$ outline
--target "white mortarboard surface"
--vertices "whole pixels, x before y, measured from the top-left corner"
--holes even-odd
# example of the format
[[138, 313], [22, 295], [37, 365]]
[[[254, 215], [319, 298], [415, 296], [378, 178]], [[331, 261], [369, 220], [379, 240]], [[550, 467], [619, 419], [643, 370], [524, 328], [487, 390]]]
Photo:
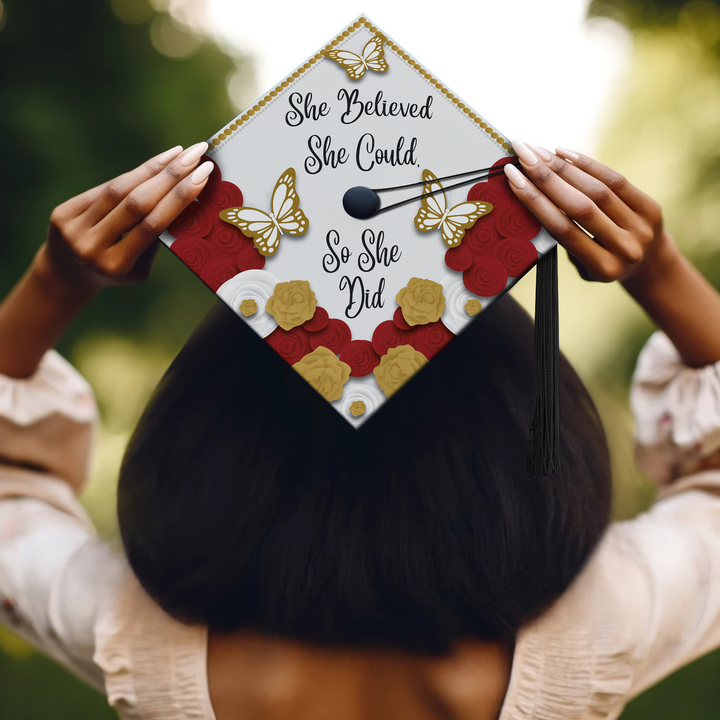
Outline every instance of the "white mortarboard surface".
[[[217, 166], [201, 196], [172, 224], [162, 239], [187, 265], [351, 423], [358, 428], [405, 384], [412, 392], [412, 376], [435, 357], [480, 312], [484, 312], [556, 244], [524, 206], [515, 199], [499, 166], [514, 159], [507, 139], [363, 15], [213, 136], [208, 154]], [[353, 187], [387, 188], [414, 183], [419, 186], [380, 193], [380, 211], [365, 220], [350, 216], [342, 204], [346, 192]], [[447, 190], [452, 185], [475, 178], [470, 171], [493, 167], [494, 176]], [[417, 198], [392, 210], [387, 207], [411, 198]], [[423, 199], [418, 196], [442, 188], [441, 192]], [[463, 172], [464, 177], [433, 182]]]

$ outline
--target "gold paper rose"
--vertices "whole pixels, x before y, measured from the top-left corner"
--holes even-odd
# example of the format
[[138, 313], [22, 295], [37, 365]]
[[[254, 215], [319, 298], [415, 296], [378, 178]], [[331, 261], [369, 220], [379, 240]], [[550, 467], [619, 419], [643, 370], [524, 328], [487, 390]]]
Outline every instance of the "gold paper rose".
[[274, 293], [268, 300], [266, 304], [266, 311], [273, 316], [278, 325], [283, 329], [287, 331], [302, 324], [313, 317], [317, 303], [314, 292], [310, 287], [309, 282], [304, 280], [287, 281], [275, 284]]
[[365, 413], [367, 409], [365, 402], [361, 400], [356, 401], [352, 402], [348, 409], [351, 414], [355, 417], [357, 417]]
[[246, 299], [241, 302], [240, 309], [244, 316], [248, 317], [256, 313], [258, 309], [257, 302], [253, 299]]
[[399, 291], [395, 299], [401, 308], [403, 317], [410, 326], [420, 325], [438, 321], [446, 307], [442, 285], [431, 280], [413, 277], [405, 287]]
[[348, 381], [351, 370], [350, 365], [339, 360], [337, 356], [328, 348], [320, 346], [312, 352], [306, 355], [299, 361], [292, 366], [308, 383], [328, 401], [338, 400], [342, 397], [344, 384]]
[[419, 370], [429, 362], [421, 352], [417, 351], [410, 345], [401, 345], [394, 348], [389, 349], [386, 355], [382, 356], [380, 363], [373, 371], [378, 384], [388, 398], [398, 390]]
[[473, 316], [477, 314], [481, 311], [482, 307], [480, 301], [476, 298], [470, 298], [466, 303], [464, 307], [468, 315]]

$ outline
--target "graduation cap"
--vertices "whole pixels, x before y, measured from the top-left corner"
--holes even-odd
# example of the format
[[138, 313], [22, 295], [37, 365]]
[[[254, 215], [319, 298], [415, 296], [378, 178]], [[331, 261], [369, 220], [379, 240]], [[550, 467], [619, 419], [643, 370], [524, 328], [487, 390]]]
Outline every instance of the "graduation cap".
[[171, 225], [161, 239], [353, 426], [359, 427], [407, 382], [429, 362], [471, 322], [537, 264], [535, 348], [531, 422], [527, 466], [533, 476], [559, 473], [558, 327], [556, 243], [510, 190], [502, 165], [518, 162], [507, 139], [363, 15], [213, 136], [208, 155], [217, 165], [201, 195]]

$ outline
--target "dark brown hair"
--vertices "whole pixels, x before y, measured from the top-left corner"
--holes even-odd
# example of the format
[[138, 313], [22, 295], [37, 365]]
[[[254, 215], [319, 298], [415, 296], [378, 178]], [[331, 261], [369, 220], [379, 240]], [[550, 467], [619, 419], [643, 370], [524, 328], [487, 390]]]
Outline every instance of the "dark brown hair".
[[445, 653], [461, 636], [491, 640], [512, 638], [520, 626], [537, 616], [568, 587], [598, 542], [608, 522], [611, 496], [610, 460], [603, 428], [589, 393], [564, 355], [560, 359], [561, 444], [562, 475], [532, 479], [525, 467], [532, 383], [533, 325], [531, 318], [508, 294], [473, 320], [469, 327], [358, 430], [353, 428], [233, 312], [220, 304], [200, 326], [169, 368], [137, 427], [124, 458], [118, 492], [120, 531], [128, 559], [143, 586], [167, 612], [186, 622], [200, 622], [222, 631], [243, 628], [319, 643], [388, 645], [426, 653]]

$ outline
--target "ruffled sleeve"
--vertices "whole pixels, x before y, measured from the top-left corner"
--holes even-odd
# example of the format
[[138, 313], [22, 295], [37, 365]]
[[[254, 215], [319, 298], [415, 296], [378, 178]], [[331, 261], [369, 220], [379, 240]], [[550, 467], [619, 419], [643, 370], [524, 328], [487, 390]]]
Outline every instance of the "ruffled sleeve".
[[720, 470], [710, 470], [685, 478], [682, 482], [694, 480], [695, 486], [661, 499], [648, 511], [632, 519], [611, 524], [592, 556], [566, 592], [539, 618], [520, 629], [509, 685], [500, 720], [616, 720], [630, 700], [678, 669], [720, 646], [720, 496], [697, 488], [720, 486]]
[[203, 624], [193, 625], [181, 623], [163, 610], [143, 588], [125, 559], [118, 571], [117, 591], [111, 594], [98, 615], [94, 631], [96, 648], [93, 658], [94, 664], [102, 669], [108, 702], [125, 720], [215, 720], [209, 692], [207, 672], [208, 626]]
[[[70, 482], [77, 492], [81, 491], [87, 480], [91, 447], [97, 421], [97, 409], [92, 390], [86, 380], [53, 349], [45, 354], [35, 373], [28, 378], [18, 379], [0, 375], [0, 463], [23, 466], [43, 470], [49, 474]], [[13, 494], [9, 483], [0, 483], [0, 496]]]
[[653, 333], [639, 354], [631, 384], [630, 401], [635, 420], [635, 457], [638, 467], [654, 482], [664, 485], [680, 477], [712, 467], [720, 467], [720, 361], [696, 369], [686, 365], [677, 349], [663, 331]]

